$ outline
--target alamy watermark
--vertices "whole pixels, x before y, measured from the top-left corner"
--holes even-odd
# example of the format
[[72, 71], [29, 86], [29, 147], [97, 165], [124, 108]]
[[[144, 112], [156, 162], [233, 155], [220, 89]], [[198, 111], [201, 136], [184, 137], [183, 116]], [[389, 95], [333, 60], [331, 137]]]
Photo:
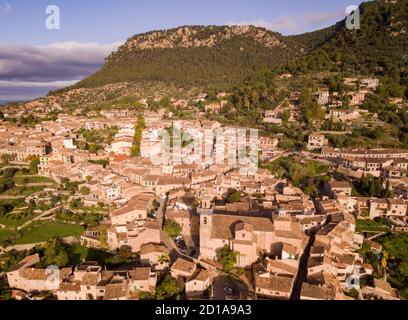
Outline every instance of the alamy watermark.
[[50, 5], [46, 7], [45, 12], [47, 16], [45, 21], [45, 25], [48, 30], [59, 30], [60, 28], [60, 10], [58, 6], [54, 5]]
[[348, 276], [345, 282], [345, 287], [347, 291], [350, 291], [354, 289], [358, 291], [360, 291], [361, 286], [360, 285], [360, 274], [359, 267], [354, 267], [353, 272], [350, 276]]
[[[50, 5], [46, 7], [45, 12], [47, 16], [45, 21], [45, 25], [48, 30], [60, 30], [60, 8], [56, 5]], [[348, 30], [360, 30], [360, 11], [358, 5], [350, 5], [346, 8], [345, 12], [347, 16], [345, 24]]]
[[[151, 152], [146, 154], [155, 165], [160, 165], [200, 164], [204, 167], [213, 164], [227, 164], [232, 167], [240, 166], [240, 170], [243, 175], [251, 175], [255, 174], [258, 168], [259, 136], [257, 129], [248, 129], [227, 128], [199, 130], [195, 128], [188, 128], [184, 130], [175, 122], [171, 135], [167, 129], [158, 129], [154, 135], [160, 139], [160, 148], [157, 142], [155, 152]], [[142, 143], [149, 140], [152, 133], [145, 131], [143, 135]]]
[[346, 8], [346, 13], [347, 15], [345, 25], [346, 23], [346, 28], [349, 30], [359, 30], [361, 26], [360, 25], [360, 11], [358, 6], [354, 5], [351, 5]]
[[60, 271], [58, 266], [53, 265], [46, 267], [46, 277], [47, 275], [46, 284], [46, 289], [50, 291], [59, 289], [60, 283]]

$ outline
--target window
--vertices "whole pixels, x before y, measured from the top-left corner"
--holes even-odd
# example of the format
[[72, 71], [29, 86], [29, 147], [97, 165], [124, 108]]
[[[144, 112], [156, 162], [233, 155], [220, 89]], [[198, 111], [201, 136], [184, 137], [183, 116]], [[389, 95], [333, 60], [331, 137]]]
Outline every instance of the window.
[[204, 217], [204, 224], [207, 224], [207, 217]]
[[89, 286], [87, 286], [87, 290], [91, 290], [91, 287]]

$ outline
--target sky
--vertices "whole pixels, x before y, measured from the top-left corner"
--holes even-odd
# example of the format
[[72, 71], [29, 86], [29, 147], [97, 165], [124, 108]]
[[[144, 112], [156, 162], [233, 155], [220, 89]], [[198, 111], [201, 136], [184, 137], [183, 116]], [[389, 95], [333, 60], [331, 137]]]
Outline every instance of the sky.
[[[98, 70], [107, 56], [130, 37], [136, 34], [153, 30], [167, 29], [183, 25], [235, 25], [250, 24], [263, 27], [286, 35], [303, 33], [329, 26], [345, 17], [348, 5], [358, 5], [362, 2], [358, 0], [196, 0], [18, 0], [0, 0], [0, 100], [12, 100], [31, 99], [45, 94], [50, 90], [73, 84]], [[59, 29], [49, 29], [46, 24], [57, 20], [50, 21], [50, 17], [55, 11], [46, 13], [46, 8], [51, 5], [58, 7], [59, 13]]]

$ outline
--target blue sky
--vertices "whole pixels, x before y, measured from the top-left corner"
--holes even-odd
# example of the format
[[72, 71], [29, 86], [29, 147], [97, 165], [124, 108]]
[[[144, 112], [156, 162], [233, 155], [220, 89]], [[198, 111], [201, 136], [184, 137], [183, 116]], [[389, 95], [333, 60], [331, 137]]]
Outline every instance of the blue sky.
[[[286, 34], [297, 34], [314, 30], [331, 25], [345, 16], [345, 8], [350, 5], [358, 5], [362, 1], [342, 0], [278, 0], [117, 0], [0, 0], [0, 99], [29, 98], [43, 94], [48, 90], [80, 79], [95, 71], [103, 62], [103, 58], [129, 37], [135, 34], [152, 30], [176, 27], [182, 25], [204, 25], [253, 24]], [[46, 15], [45, 9], [50, 4], [60, 7], [61, 30], [48, 30], [45, 26]], [[33, 66], [39, 64], [44, 71], [41, 77]], [[58, 67], [64, 66], [64, 70], [58, 73]], [[30, 57], [37, 59], [30, 62]]]

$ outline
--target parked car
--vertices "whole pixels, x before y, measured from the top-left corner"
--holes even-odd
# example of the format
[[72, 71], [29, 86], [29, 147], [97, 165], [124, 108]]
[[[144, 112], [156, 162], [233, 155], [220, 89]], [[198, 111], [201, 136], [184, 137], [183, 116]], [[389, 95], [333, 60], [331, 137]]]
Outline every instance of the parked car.
[[227, 287], [225, 287], [224, 290], [227, 294], [232, 295], [236, 295], [237, 293], [234, 289]]

